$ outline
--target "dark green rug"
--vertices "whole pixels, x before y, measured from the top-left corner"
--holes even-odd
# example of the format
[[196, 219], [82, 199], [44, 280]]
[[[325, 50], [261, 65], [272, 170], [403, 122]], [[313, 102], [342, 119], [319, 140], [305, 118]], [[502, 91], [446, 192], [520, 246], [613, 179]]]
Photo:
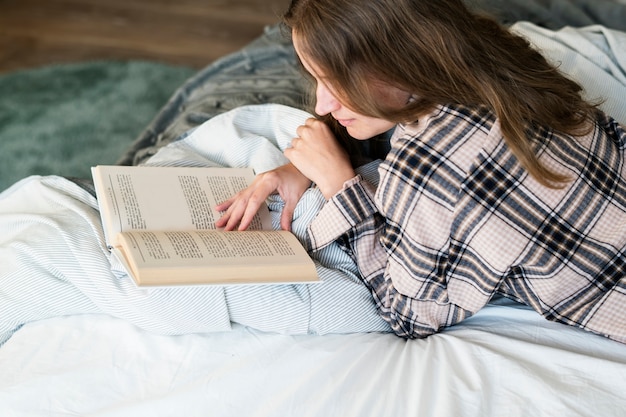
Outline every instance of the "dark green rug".
[[0, 191], [20, 179], [33, 174], [44, 175], [51, 174], [84, 178], [90, 178], [90, 166], [98, 164], [114, 164], [180, 85], [196, 71], [190, 68], [170, 66], [151, 62], [132, 61], [128, 62], [98, 62], [58, 65], [0, 75]]

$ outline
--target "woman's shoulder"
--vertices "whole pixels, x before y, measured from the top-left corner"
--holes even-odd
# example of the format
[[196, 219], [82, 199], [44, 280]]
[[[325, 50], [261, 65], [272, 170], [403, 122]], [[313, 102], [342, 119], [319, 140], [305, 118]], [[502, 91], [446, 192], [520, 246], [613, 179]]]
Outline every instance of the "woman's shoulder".
[[414, 123], [403, 124], [399, 125], [394, 136], [398, 139], [404, 138], [405, 140], [418, 137], [424, 142], [431, 140], [440, 144], [443, 139], [447, 139], [446, 143], [456, 141], [456, 137], [471, 138], [471, 134], [489, 133], [497, 119], [494, 113], [485, 106], [471, 106], [455, 104], [448, 105], [438, 105], [429, 113], [420, 118]]
[[497, 119], [493, 113], [483, 106], [474, 106], [448, 105], [439, 106], [427, 115], [419, 119], [416, 123], [399, 125], [391, 139], [391, 151], [389, 155], [393, 161], [403, 164], [408, 160], [422, 160], [426, 158], [439, 166], [448, 165], [451, 170], [466, 171], [481, 151], [493, 147], [493, 142], [500, 141]]

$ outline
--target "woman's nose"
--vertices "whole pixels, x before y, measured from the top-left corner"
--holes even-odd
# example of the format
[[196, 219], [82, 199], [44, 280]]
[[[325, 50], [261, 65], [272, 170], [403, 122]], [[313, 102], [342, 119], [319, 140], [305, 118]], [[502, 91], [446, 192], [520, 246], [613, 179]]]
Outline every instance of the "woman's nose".
[[323, 116], [328, 114], [339, 109], [341, 106], [340, 102], [336, 99], [333, 93], [322, 83], [319, 81], [316, 90], [316, 102], [315, 111], [319, 116]]

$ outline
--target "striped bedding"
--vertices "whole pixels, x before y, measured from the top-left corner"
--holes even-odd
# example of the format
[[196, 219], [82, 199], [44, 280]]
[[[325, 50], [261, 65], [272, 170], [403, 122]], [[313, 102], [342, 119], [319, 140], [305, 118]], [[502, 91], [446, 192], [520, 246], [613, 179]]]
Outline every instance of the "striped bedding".
[[[261, 330], [292, 334], [388, 331], [387, 326], [377, 315], [369, 294], [356, 275], [356, 265], [337, 246], [318, 253], [315, 260], [323, 285], [217, 286], [139, 289], [135, 286], [124, 270], [107, 251], [95, 200], [91, 194], [63, 177], [28, 177], [0, 195], [0, 341], [5, 342], [15, 330], [25, 323], [56, 316], [102, 313], [123, 319], [144, 329], [163, 334], [180, 334], [228, 330], [233, 322]], [[211, 119], [187, 136], [163, 148], [146, 165], [229, 166], [251, 166], [259, 173], [285, 163], [281, 150], [288, 144], [297, 126], [310, 116], [303, 111], [276, 104], [243, 106]], [[309, 189], [297, 207], [293, 229], [305, 244], [305, 229], [325, 200], [316, 189]], [[276, 197], [270, 203], [276, 228], [282, 202]]]

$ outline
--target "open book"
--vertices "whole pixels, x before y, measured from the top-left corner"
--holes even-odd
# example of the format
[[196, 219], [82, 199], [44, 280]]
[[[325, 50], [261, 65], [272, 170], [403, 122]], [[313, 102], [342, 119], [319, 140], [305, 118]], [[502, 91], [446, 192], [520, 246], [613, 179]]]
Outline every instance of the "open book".
[[254, 178], [254, 170], [246, 168], [114, 166], [91, 167], [106, 240], [112, 254], [116, 256], [139, 286], [159, 286], [217, 284], [257, 284], [319, 282], [314, 263], [295, 235], [287, 231], [272, 230], [269, 211], [266, 204], [260, 209], [248, 231], [218, 231], [214, 225], [220, 214], [213, 207], [250, 185]]

